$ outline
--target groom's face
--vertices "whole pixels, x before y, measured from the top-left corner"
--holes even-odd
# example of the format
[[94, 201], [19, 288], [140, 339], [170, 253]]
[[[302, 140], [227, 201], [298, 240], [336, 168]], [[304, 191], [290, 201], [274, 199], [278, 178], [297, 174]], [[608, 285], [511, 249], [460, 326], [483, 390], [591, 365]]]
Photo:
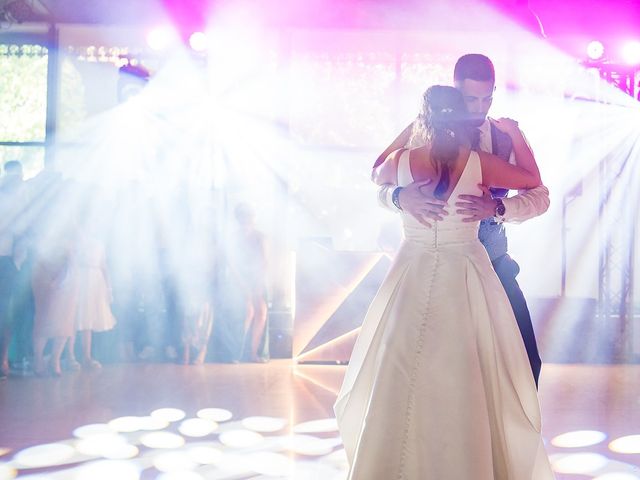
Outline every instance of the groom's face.
[[495, 86], [493, 81], [481, 81], [469, 79], [465, 79], [460, 82], [456, 82], [456, 87], [463, 95], [468, 111], [471, 115], [472, 119], [472, 123], [476, 126], [480, 126], [485, 120], [492, 103]]

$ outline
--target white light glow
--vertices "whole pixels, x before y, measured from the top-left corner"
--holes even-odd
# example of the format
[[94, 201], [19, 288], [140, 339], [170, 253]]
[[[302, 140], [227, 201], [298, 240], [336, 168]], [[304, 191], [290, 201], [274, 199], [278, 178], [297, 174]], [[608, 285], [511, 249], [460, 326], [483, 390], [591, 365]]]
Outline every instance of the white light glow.
[[185, 444], [184, 438], [179, 435], [169, 432], [154, 432], [143, 435], [140, 439], [140, 442], [144, 445], [150, 448], [164, 449], [179, 448]]
[[222, 457], [222, 452], [218, 449], [213, 447], [205, 446], [196, 446], [188, 448], [187, 453], [192, 460], [200, 464], [205, 465], [213, 465], [219, 463]]
[[72, 446], [66, 444], [56, 443], [52, 443], [35, 446], [28, 448], [17, 453], [13, 459], [18, 467], [25, 467], [32, 468], [52, 466], [65, 463], [75, 455], [76, 451]]
[[594, 40], [589, 43], [587, 47], [587, 54], [590, 59], [594, 60], [598, 60], [603, 56], [604, 52], [604, 45], [600, 41]]
[[256, 432], [238, 429], [222, 433], [219, 437], [220, 442], [228, 447], [237, 448], [250, 447], [258, 445], [264, 441], [264, 437]]
[[204, 480], [203, 476], [195, 472], [191, 471], [175, 471], [163, 473], [158, 476], [156, 480]]
[[174, 408], [161, 408], [151, 412], [151, 417], [169, 422], [174, 422], [179, 421], [185, 418], [186, 414], [183, 410]]
[[275, 477], [286, 477], [292, 468], [292, 462], [286, 455], [270, 452], [259, 452], [261, 453], [252, 454], [247, 456], [247, 464], [253, 472]]
[[153, 29], [148, 32], [146, 37], [147, 43], [151, 49], [158, 51], [164, 50], [170, 46], [173, 41], [175, 41], [176, 35], [175, 31], [171, 27], [165, 26], [157, 27]]
[[599, 475], [592, 480], [640, 480], [640, 476], [632, 474], [626, 473], [609, 473], [601, 475]]
[[283, 438], [283, 445], [286, 450], [300, 454], [312, 456], [320, 456], [328, 454], [333, 450], [332, 442], [328, 442], [319, 438], [307, 435], [294, 435]]
[[187, 453], [182, 451], [177, 451], [173, 452], [167, 452], [156, 456], [153, 461], [154, 467], [159, 470], [165, 472], [186, 471], [194, 469], [197, 465], [197, 463], [191, 459]]
[[81, 466], [73, 478], [76, 480], [111, 480], [115, 479], [122, 480], [138, 480], [140, 476], [140, 469], [132, 462], [112, 460], [101, 460]]
[[207, 47], [207, 36], [202, 32], [194, 32], [189, 39], [189, 43], [192, 49], [196, 51], [200, 52], [204, 51]]
[[84, 425], [75, 429], [73, 432], [73, 435], [78, 438], [85, 438], [90, 437], [95, 435], [106, 434], [113, 434], [115, 430], [107, 424], [101, 423], [93, 424]]
[[605, 440], [607, 435], [599, 431], [583, 430], [585, 431], [579, 431], [569, 432], [559, 435], [552, 439], [551, 444], [558, 447], [569, 448], [573, 448], [589, 446], [597, 444]]
[[622, 54], [623, 60], [627, 63], [631, 65], [636, 65], [640, 64], [640, 41], [628, 41], [622, 48]]
[[256, 416], [254, 417], [248, 417], [242, 420], [242, 424], [246, 429], [264, 433], [275, 432], [283, 429], [287, 425], [287, 421], [285, 419], [273, 417], [268, 417]]
[[212, 420], [216, 422], [224, 422], [229, 420], [233, 418], [233, 414], [229, 410], [217, 408], [206, 408], [198, 411], [197, 414], [198, 417], [204, 419]]
[[9, 465], [5, 464], [0, 464], [0, 480], [10, 480], [14, 479], [17, 475], [17, 471], [14, 468]]
[[595, 473], [607, 465], [609, 459], [603, 455], [591, 453], [577, 453], [579, 454], [558, 455], [554, 455], [550, 457], [553, 468], [553, 470], [559, 473], [588, 475]]
[[218, 427], [218, 425], [215, 421], [199, 418], [192, 418], [183, 421], [179, 428], [180, 433], [189, 437], [203, 437], [208, 435], [215, 431]]
[[108, 425], [111, 429], [117, 432], [135, 432], [141, 430], [142, 426], [141, 417], [131, 416], [123, 416], [110, 421]]
[[298, 433], [319, 433], [334, 432], [338, 430], [337, 422], [335, 418], [329, 418], [327, 419], [317, 420], [305, 422], [298, 424], [293, 428], [293, 432]]
[[615, 452], [619, 453], [632, 454], [636, 454], [640, 453], [640, 435], [631, 435], [627, 436], [621, 437], [612, 441], [609, 445], [609, 449]]

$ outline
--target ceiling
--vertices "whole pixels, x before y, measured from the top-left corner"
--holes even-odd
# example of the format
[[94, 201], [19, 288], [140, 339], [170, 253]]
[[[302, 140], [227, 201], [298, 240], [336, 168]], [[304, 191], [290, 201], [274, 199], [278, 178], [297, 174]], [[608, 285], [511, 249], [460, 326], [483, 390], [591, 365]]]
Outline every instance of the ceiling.
[[[176, 23], [188, 28], [204, 25], [206, 17], [215, 15], [231, 5], [235, 8], [240, 7], [258, 16], [268, 24], [280, 27], [329, 28], [401, 28], [420, 29], [435, 4], [460, 4], [461, 11], [473, 11], [473, 4], [486, 3], [507, 12], [517, 11], [520, 5], [526, 5], [526, 0], [437, 0], [86, 0], [0, 0], [0, 9], [6, 9], [12, 4], [28, 4], [28, 21], [52, 21], [58, 23], [70, 23], [144, 25], [154, 24], [170, 18]], [[549, 36], [553, 36], [579, 33], [595, 36], [628, 34], [640, 36], [640, 0], [529, 0], [530, 8], [536, 12]]]

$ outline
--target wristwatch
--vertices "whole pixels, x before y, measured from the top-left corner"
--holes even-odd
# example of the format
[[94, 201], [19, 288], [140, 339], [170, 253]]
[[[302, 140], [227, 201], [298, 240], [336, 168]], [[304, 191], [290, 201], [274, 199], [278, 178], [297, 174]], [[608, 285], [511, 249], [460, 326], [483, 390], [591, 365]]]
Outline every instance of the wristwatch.
[[496, 201], [496, 205], [494, 213], [495, 218], [497, 223], [503, 223], [504, 221], [504, 217], [506, 212], [506, 208], [501, 198], [498, 197], [498, 198], [493, 199]]
[[399, 199], [399, 195], [403, 187], [399, 186], [393, 190], [391, 197], [392, 202], [395, 207], [400, 211], [402, 211], [402, 207], [400, 206]]

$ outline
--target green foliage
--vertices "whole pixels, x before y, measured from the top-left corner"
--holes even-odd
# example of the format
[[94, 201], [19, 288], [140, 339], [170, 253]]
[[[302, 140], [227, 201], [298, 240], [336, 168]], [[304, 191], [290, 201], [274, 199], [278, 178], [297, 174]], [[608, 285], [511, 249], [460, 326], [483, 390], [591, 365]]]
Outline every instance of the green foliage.
[[[0, 52], [0, 141], [14, 141], [18, 142], [33, 141], [44, 141], [45, 137], [47, 90], [47, 64], [48, 58], [46, 54], [35, 55], [31, 54], [36, 46], [24, 46], [20, 48], [13, 45], [9, 46], [3, 45]], [[30, 47], [29, 51], [24, 49]]]

